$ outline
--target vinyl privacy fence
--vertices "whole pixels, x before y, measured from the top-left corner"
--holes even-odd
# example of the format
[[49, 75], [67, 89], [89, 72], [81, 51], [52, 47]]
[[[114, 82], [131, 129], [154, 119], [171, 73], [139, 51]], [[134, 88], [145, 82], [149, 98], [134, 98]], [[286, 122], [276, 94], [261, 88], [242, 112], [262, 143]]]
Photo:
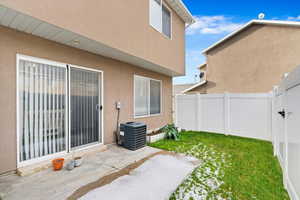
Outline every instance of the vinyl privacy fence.
[[271, 140], [271, 132], [272, 124], [271, 126], [272, 98], [272, 94], [268, 93], [256, 94], [238, 94], [227, 93], [223, 94], [211, 94], [179, 95], [176, 96], [176, 125], [181, 128], [188, 130], [194, 130], [228, 134], [233, 135], [267, 140]]
[[178, 127], [189, 130], [213, 132], [252, 138], [267, 140], [272, 141], [274, 148], [274, 155], [277, 156], [283, 171], [283, 181], [288, 192], [292, 200], [300, 200], [300, 66], [286, 76], [282, 81], [271, 93], [257, 94], [233, 94], [229, 93], [221, 94], [176, 95], [175, 122]]
[[275, 155], [277, 155], [284, 173], [284, 183], [290, 195], [291, 199], [296, 200], [300, 200], [300, 66], [293, 71], [285, 78], [282, 81], [279, 86], [273, 90], [274, 97], [272, 103], [273, 107], [272, 118], [273, 118], [272, 125], [273, 129], [272, 140], [274, 147]]

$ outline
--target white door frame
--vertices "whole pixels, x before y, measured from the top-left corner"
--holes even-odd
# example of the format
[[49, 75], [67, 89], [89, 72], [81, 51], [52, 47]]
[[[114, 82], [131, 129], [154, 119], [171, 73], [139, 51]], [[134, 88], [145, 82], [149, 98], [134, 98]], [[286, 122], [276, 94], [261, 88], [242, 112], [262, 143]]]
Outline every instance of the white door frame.
[[[99, 119], [99, 131], [98, 129], [99, 135], [99, 140], [101, 137], [101, 142], [96, 142], [92, 143], [77, 147], [71, 148], [71, 143], [70, 141], [68, 142], [69, 148], [69, 152], [75, 152], [90, 148], [97, 146], [103, 145], [104, 143], [103, 138], [104, 140], [103, 132], [104, 128], [103, 127], [103, 115], [104, 111], [103, 104], [103, 75], [104, 71], [95, 69], [71, 64], [68, 64], [68, 66], [70, 69], [70, 67], [84, 70], [94, 72], [96, 72], [100, 74], [101, 82], [98, 83], [102, 85], [99, 88], [100, 91], [98, 91], [100, 96], [100, 103], [102, 106], [102, 110], [98, 113]], [[69, 112], [68, 116], [71, 116], [71, 112], [70, 105], [71, 107], [70, 98], [70, 70], [69, 68], [68, 71], [68, 112]], [[71, 132], [70, 128], [69, 128], [68, 135], [68, 139], [70, 140], [71, 136]], [[69, 127], [70, 127], [71, 122], [69, 117], [68, 126]]]
[[[16, 119], [17, 147], [17, 168], [32, 164], [37, 162], [41, 162], [56, 157], [65, 155], [67, 152], [67, 148], [63, 151], [52, 154], [47, 155], [40, 157], [24, 161], [20, 161], [20, 144], [19, 117], [20, 112], [19, 109], [19, 66], [20, 60], [24, 60], [27, 61], [40, 63], [42, 64], [53, 65], [57, 67], [65, 68], [65, 84], [67, 84], [67, 70], [66, 66], [62, 63], [49, 60], [24, 55], [20, 54], [17, 54], [16, 57], [16, 107], [17, 111], [16, 114]], [[65, 131], [67, 134], [68, 128], [67, 122], [65, 126]], [[66, 121], [66, 123], [68, 118], [67, 114], [68, 112], [66, 109]], [[67, 96], [67, 89], [65, 89], [65, 93]], [[67, 137], [65, 137], [65, 142], [67, 142]], [[65, 102], [67, 105], [67, 99], [66, 97]]]
[[[104, 114], [104, 96], [103, 98], [104, 90], [104, 85], [103, 87], [104, 79], [104, 72], [100, 70], [65, 63], [34, 57], [21, 54], [17, 53], [16, 56], [16, 115], [16, 131], [17, 137], [16, 135], [17, 143], [17, 168], [23, 167], [32, 164], [52, 159], [56, 157], [61, 157], [65, 156], [69, 153], [78, 151], [104, 144]], [[53, 65], [59, 67], [65, 68], [65, 82], [66, 86], [65, 93], [67, 98], [65, 100], [66, 107], [66, 111], [65, 132], [69, 135], [66, 135], [65, 140], [67, 146], [64, 151], [59, 152], [28, 160], [24, 161], [20, 161], [20, 146], [19, 115], [20, 114], [19, 107], [19, 64], [20, 60], [24, 60], [32, 62], [35, 62], [43, 64]], [[100, 72], [101, 82], [98, 84], [101, 84], [101, 87], [99, 87], [99, 95], [101, 95], [100, 99], [102, 107], [101, 113], [99, 111], [99, 118], [101, 117], [101, 120], [99, 119], [99, 134], [101, 134], [101, 142], [94, 143], [90, 145], [84, 146], [81, 148], [79, 147], [71, 151], [70, 144], [70, 127], [69, 129], [70, 123], [70, 88], [69, 77], [70, 71], [66, 66], [70, 66], [72, 67], [86, 70], [91, 71]], [[100, 140], [100, 135], [99, 138]]]

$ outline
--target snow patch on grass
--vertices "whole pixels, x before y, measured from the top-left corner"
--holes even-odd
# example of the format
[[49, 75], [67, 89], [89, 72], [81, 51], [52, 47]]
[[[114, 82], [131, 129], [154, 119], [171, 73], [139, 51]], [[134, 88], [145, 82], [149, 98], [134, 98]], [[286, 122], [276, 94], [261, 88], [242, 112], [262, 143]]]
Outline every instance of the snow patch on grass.
[[208, 147], [201, 143], [193, 146], [188, 151], [185, 146], [181, 146], [177, 147], [176, 152], [185, 152], [186, 155], [191, 156], [198, 158], [201, 162], [199, 167], [193, 171], [193, 172], [177, 189], [172, 195], [170, 199], [191, 200], [214, 199], [218, 200], [225, 199], [227, 200], [232, 199], [230, 192], [225, 192], [222, 188], [223, 183], [222, 179], [224, 176], [224, 168], [226, 165], [226, 157], [227, 157], [225, 153], [216, 152], [213, 148]]

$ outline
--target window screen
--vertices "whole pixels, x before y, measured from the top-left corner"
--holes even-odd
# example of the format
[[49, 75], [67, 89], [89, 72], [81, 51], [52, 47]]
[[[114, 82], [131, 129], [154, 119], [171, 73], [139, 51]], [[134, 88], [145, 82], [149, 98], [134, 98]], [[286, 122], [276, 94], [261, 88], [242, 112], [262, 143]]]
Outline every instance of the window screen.
[[159, 81], [151, 80], [150, 81], [150, 114], [158, 114], [160, 113], [161, 103], [161, 88], [160, 83]]
[[136, 117], [143, 116], [147, 116], [161, 113], [161, 82], [159, 81], [144, 77], [140, 76], [134, 76], [134, 101], [135, 99], [134, 106], [135, 115]]
[[161, 32], [162, 26], [162, 12], [160, 0], [150, 0], [150, 25], [156, 29], [157, 30]]
[[134, 96], [135, 102], [135, 116], [143, 116], [148, 115], [149, 111], [149, 105], [148, 107], [149, 101], [149, 87], [148, 80], [142, 77], [135, 76], [134, 84], [135, 92], [134, 90], [135, 98]]
[[171, 15], [169, 10], [163, 5], [162, 6], [162, 32], [167, 36], [170, 38], [171, 38]]

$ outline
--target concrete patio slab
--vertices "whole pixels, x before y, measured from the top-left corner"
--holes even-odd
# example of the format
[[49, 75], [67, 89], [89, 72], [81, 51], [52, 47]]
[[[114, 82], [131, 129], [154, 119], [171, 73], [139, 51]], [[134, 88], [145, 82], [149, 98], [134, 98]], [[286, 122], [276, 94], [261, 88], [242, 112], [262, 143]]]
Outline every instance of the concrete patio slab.
[[70, 199], [76, 199], [79, 197], [80, 200], [96, 200], [100, 199], [115, 200], [161, 200], [168, 199], [170, 196], [188, 175], [197, 167], [199, 163], [197, 159], [176, 154], [164, 152], [166, 154], [155, 154], [155, 156], [148, 158], [144, 163], [121, 176], [111, 182], [101, 186], [93, 188], [82, 196], [78, 196]]
[[100, 152], [84, 157], [84, 164], [81, 166], [71, 171], [64, 169], [60, 171], [54, 171], [50, 168], [29, 176], [23, 177], [14, 174], [12, 175], [0, 176], [0, 193], [5, 200], [17, 199], [44, 200], [64, 199], [71, 195], [75, 190], [91, 182], [95, 181], [104, 176], [119, 170], [134, 162], [138, 161], [154, 153], [161, 151], [161, 150], [150, 147], [145, 147], [136, 151], [132, 151], [113, 145], [108, 145], [108, 151]]

